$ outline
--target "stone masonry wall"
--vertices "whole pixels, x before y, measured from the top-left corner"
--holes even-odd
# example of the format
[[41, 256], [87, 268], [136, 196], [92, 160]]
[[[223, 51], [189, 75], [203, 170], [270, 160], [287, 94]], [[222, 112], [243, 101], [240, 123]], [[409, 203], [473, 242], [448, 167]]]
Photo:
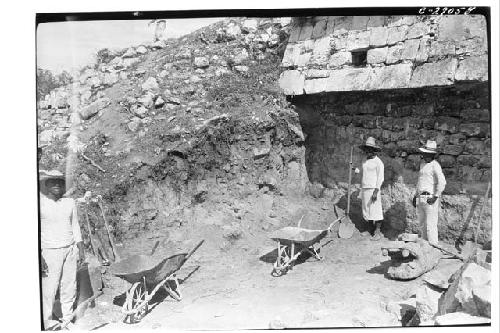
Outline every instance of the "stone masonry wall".
[[[375, 137], [383, 152], [379, 154], [385, 165], [385, 180], [383, 192], [383, 201], [386, 218], [394, 229], [401, 230], [418, 231], [415, 212], [411, 204], [411, 198], [414, 193], [420, 159], [417, 149], [428, 139], [436, 140], [441, 153], [438, 158], [447, 180], [442, 206], [446, 213], [440, 216], [440, 230], [448, 230], [441, 236], [456, 240], [462, 232], [472, 238], [470, 228], [465, 227], [477, 213], [477, 198], [483, 195], [491, 178], [491, 147], [489, 89], [487, 83], [461, 85], [445, 88], [425, 88], [370, 92], [353, 92], [329, 93], [310, 96], [297, 96], [291, 99], [301, 117], [301, 124], [306, 137], [306, 165], [310, 181], [320, 183], [326, 187], [333, 188], [348, 181], [348, 164], [350, 147], [354, 146], [354, 163], [359, 166], [362, 158], [361, 152], [357, 147], [369, 136]], [[489, 226], [491, 222], [491, 207], [489, 207], [482, 224]], [[489, 238], [489, 229], [484, 231], [483, 240]], [[352, 197], [352, 205], [360, 204]], [[360, 179], [354, 177], [354, 183], [359, 183]], [[351, 208], [355, 215], [360, 210]]]
[[[404, 88], [415, 88], [429, 86], [447, 86], [460, 82], [488, 80], [488, 56], [486, 19], [480, 15], [455, 15], [451, 16], [359, 16], [298, 18], [294, 20], [287, 46], [281, 65], [285, 69], [280, 78], [280, 86], [287, 95], [311, 94], [336, 91], [359, 91]], [[354, 64], [355, 52], [365, 52], [366, 60], [360, 64]]]

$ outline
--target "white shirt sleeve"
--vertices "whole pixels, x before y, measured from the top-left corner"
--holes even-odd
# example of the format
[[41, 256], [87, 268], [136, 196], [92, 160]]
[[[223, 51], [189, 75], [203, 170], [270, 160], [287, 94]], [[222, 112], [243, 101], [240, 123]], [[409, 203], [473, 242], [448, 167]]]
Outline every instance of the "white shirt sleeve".
[[436, 196], [440, 197], [444, 189], [445, 189], [446, 183], [445, 177], [441, 167], [439, 163], [435, 162], [437, 163], [434, 163], [434, 176], [436, 181], [436, 185], [435, 194]]
[[78, 219], [77, 205], [75, 200], [73, 200], [73, 206], [71, 218], [72, 228], [74, 241], [77, 243], [82, 241], [81, 231], [80, 228], [79, 224]]
[[382, 161], [380, 159], [379, 162], [377, 166], [377, 175], [376, 188], [379, 189], [380, 189], [384, 180], [384, 165]]

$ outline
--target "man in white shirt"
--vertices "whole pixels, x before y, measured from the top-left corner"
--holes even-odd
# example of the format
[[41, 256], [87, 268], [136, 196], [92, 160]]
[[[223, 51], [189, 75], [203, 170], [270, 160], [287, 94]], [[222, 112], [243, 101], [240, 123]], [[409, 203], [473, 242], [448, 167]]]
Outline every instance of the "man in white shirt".
[[423, 162], [421, 162], [417, 186], [417, 192], [413, 199], [413, 204], [417, 209], [417, 214], [421, 229], [421, 237], [433, 244], [438, 244], [438, 216], [440, 205], [440, 197], [446, 185], [446, 181], [440, 165], [436, 160], [437, 152], [437, 146], [436, 141], [428, 140], [424, 148], [419, 148]]
[[40, 193], [40, 224], [42, 267], [47, 267], [46, 275], [42, 279], [43, 313], [44, 326], [48, 329], [52, 315], [55, 298], [58, 288], [59, 290], [63, 323], [71, 317], [76, 295], [76, 277], [78, 264], [85, 259], [84, 250], [75, 201], [71, 198], [64, 198], [65, 176], [57, 170], [42, 173], [41, 180], [45, 193]]
[[365, 152], [366, 156], [362, 164], [362, 175], [360, 195], [362, 203], [362, 211], [364, 220], [371, 224], [370, 228], [373, 232], [372, 236], [372, 240], [378, 240], [382, 237], [381, 230], [382, 221], [384, 220], [380, 193], [380, 189], [384, 179], [384, 164], [377, 155], [377, 152], [380, 151], [380, 147], [376, 145], [374, 137], [369, 137], [364, 145], [359, 146]]

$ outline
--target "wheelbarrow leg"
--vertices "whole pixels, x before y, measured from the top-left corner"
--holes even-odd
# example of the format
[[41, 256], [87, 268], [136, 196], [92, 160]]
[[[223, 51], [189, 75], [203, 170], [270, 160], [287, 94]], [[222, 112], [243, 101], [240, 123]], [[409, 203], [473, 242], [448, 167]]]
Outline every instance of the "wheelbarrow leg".
[[323, 259], [317, 252], [317, 250], [313, 247], [315, 246], [312, 246], [308, 249], [307, 249], [309, 253], [313, 256], [318, 260], [322, 260]]
[[271, 274], [274, 276], [280, 276], [284, 274], [285, 274], [291, 263], [291, 260], [287, 253], [287, 246], [285, 245], [281, 245], [280, 241], [277, 241], [277, 257], [276, 261], [273, 265], [273, 270]]
[[[174, 273], [171, 277], [167, 278], [164, 284], [163, 283], [163, 287], [168, 294], [173, 298], [178, 301], [181, 301], [182, 297], [181, 291], [180, 290], [180, 286], [177, 278], [175, 274]], [[169, 284], [169, 280], [173, 282], [175, 286], [175, 288], [171, 288]]]

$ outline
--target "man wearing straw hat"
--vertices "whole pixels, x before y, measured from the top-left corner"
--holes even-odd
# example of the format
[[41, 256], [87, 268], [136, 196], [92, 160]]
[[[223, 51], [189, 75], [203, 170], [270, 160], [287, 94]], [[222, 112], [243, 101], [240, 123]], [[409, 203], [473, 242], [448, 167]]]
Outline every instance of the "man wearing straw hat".
[[437, 154], [437, 146], [436, 141], [428, 140], [425, 146], [419, 149], [423, 161], [421, 162], [417, 186], [417, 192], [413, 199], [413, 204], [417, 209], [417, 214], [421, 229], [421, 237], [433, 244], [438, 244], [438, 214], [440, 206], [440, 197], [446, 185], [446, 181], [440, 165], [436, 160]]
[[40, 193], [40, 232], [42, 259], [42, 266], [47, 268], [46, 276], [42, 278], [43, 310], [44, 325], [47, 330], [50, 325], [56, 293], [59, 288], [62, 316], [62, 320], [66, 321], [71, 317], [77, 289], [76, 283], [77, 265], [84, 260], [84, 251], [75, 201], [71, 198], [63, 197], [65, 189], [65, 178], [63, 174], [55, 169], [40, 174], [42, 189], [44, 193]]
[[382, 237], [381, 232], [381, 226], [383, 219], [382, 202], [381, 204], [380, 189], [384, 179], [384, 165], [376, 153], [382, 149], [378, 146], [377, 146], [373, 137], [369, 137], [364, 144], [359, 147], [365, 152], [366, 156], [362, 164], [362, 175], [360, 195], [362, 203], [362, 208], [363, 218], [371, 224], [372, 234], [372, 240], [376, 241]]

